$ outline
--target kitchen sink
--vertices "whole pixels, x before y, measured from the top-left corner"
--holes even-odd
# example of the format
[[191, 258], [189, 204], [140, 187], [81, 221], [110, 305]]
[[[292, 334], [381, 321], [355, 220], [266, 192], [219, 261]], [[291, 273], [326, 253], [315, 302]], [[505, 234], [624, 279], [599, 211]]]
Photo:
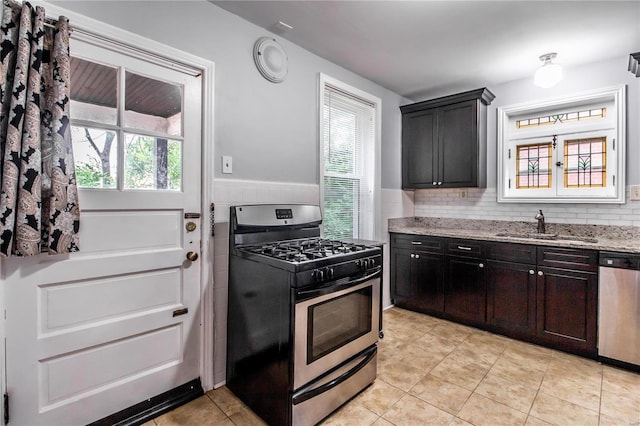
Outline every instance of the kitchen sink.
[[599, 241], [597, 239], [588, 237], [581, 237], [569, 235], [555, 234], [529, 233], [499, 233], [495, 236], [501, 237], [505, 237], [525, 239], [543, 240], [562, 241], [572, 241], [586, 243], [596, 243]]

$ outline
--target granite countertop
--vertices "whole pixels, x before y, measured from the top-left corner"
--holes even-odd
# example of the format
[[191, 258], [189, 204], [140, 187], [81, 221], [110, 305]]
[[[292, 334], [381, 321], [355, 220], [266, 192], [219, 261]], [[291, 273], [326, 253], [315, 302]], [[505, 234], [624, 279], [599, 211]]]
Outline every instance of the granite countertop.
[[348, 243], [365, 245], [369, 246], [382, 247], [385, 243], [382, 241], [364, 239], [348, 238], [346, 239], [341, 239], [341, 241]]
[[389, 219], [389, 232], [411, 234], [506, 242], [608, 251], [613, 251], [640, 254], [640, 228], [631, 226], [586, 225], [546, 223], [546, 234], [536, 235], [536, 222], [518, 222], [483, 220], [418, 217], [405, 218]]

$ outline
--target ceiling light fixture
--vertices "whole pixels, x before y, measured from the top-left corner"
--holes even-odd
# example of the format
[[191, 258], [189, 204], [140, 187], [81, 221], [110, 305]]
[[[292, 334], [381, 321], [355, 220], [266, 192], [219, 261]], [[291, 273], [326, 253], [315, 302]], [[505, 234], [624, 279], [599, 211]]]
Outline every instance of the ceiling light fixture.
[[539, 59], [544, 62], [541, 68], [536, 71], [534, 80], [534, 84], [539, 87], [546, 88], [550, 88], [556, 85], [563, 78], [562, 69], [560, 65], [552, 63], [552, 60], [556, 58], [557, 52], [540, 55]]

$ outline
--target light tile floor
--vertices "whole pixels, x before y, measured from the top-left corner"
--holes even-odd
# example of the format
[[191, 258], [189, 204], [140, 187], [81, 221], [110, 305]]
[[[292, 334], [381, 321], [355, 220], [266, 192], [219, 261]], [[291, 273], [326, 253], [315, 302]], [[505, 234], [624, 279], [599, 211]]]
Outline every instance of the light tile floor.
[[[640, 426], [640, 375], [601, 364], [594, 361], [518, 341], [428, 316], [392, 307], [384, 313], [384, 337], [379, 344], [378, 377], [372, 385], [324, 421], [322, 426], [453, 425], [607, 425]], [[194, 401], [149, 422], [144, 426], [165, 425], [265, 425], [225, 387], [211, 391]]]

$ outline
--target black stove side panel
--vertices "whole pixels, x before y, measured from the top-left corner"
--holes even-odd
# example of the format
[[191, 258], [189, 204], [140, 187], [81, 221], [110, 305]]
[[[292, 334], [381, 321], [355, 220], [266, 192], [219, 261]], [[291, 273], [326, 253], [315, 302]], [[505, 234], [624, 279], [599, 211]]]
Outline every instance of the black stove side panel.
[[292, 274], [281, 269], [230, 254], [229, 260], [228, 310], [227, 325], [227, 387], [257, 414], [270, 425], [291, 425], [291, 412], [289, 404], [291, 376], [290, 359], [292, 341], [290, 323], [291, 308], [290, 295]]

